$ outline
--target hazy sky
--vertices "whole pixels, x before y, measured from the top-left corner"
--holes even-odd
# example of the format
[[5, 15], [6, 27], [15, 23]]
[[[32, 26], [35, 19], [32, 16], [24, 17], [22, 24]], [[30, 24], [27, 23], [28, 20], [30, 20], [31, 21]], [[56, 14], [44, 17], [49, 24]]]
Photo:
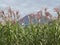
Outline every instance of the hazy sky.
[[6, 7], [10, 6], [15, 9], [20, 10], [22, 15], [20, 16], [23, 16], [29, 13], [34, 12], [38, 10], [40, 10], [40, 8], [45, 7], [45, 6], [51, 9], [59, 5], [60, 5], [60, 0], [0, 0], [0, 8], [3, 7], [3, 8]]

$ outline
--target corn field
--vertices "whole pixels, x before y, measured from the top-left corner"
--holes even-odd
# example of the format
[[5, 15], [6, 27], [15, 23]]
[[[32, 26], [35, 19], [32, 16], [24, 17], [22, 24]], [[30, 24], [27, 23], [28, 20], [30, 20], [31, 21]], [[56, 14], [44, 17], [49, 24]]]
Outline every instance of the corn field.
[[45, 25], [41, 24], [32, 24], [25, 27], [24, 26], [20, 26], [18, 23], [14, 24], [13, 24], [9, 22], [8, 22], [4, 25], [0, 24], [0, 45], [60, 45], [60, 21], [53, 21], [52, 23], [48, 24], [43, 24]]

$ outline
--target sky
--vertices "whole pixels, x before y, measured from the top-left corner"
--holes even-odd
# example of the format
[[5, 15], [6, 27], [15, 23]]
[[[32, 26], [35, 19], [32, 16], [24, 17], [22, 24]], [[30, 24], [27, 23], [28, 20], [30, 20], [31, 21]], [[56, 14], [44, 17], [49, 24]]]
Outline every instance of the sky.
[[[5, 8], [10, 6], [11, 7], [16, 10], [19, 10], [21, 13], [21, 17], [22, 17], [30, 13], [35, 12], [41, 9], [43, 9], [43, 7], [48, 7], [49, 9], [53, 9], [55, 7], [60, 5], [60, 0], [0, 0], [0, 8]], [[54, 14], [53, 10], [52, 12], [51, 10], [50, 12]]]

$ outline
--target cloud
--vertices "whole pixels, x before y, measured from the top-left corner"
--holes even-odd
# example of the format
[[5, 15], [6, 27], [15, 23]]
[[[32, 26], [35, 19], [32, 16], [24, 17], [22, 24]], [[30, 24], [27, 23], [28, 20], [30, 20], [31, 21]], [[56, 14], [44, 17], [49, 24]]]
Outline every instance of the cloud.
[[7, 7], [9, 5], [5, 4], [0, 4], [0, 7], [4, 8], [2, 7]]
[[22, 3], [21, 6], [28, 6], [28, 4], [26, 3]]
[[[60, 0], [0, 0], [0, 7], [4, 7], [9, 6], [13, 7], [14, 9], [18, 9], [22, 12], [23, 16], [27, 14], [35, 11], [40, 10], [41, 7], [47, 6], [49, 8], [53, 8], [58, 5], [60, 4]], [[54, 12], [52, 11], [51, 11], [52, 13]]]

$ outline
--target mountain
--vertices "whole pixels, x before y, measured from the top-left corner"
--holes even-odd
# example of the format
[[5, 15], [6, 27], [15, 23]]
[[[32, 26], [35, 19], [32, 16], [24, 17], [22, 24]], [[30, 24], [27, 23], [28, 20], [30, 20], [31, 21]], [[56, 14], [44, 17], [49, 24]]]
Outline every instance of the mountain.
[[37, 23], [41, 23], [42, 24], [51, 22], [52, 21], [51, 17], [52, 19], [52, 15], [48, 12], [43, 13], [46, 15], [44, 16], [42, 11], [38, 11], [37, 13], [32, 13], [27, 15], [21, 19], [19, 21], [20, 24], [23, 25], [21, 24], [27, 25], [31, 23], [33, 24]]

